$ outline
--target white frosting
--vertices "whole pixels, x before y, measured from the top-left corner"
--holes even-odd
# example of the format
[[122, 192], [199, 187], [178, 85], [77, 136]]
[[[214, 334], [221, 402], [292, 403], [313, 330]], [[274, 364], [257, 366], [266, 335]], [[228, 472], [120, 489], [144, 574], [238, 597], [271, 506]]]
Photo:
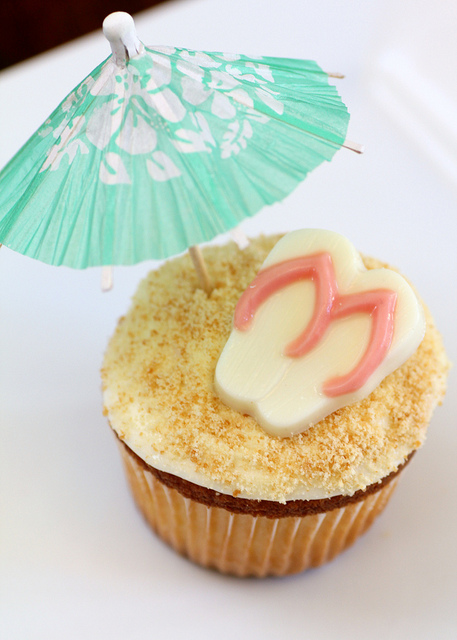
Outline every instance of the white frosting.
[[[158, 470], [176, 475], [185, 480], [226, 495], [233, 495], [233, 486], [216, 481], [207, 475], [197, 470], [191, 460], [175, 460], [171, 452], [160, 453], [145, 449], [143, 436], [140, 429], [132, 428], [123, 439], [126, 445], [149, 465]], [[379, 469], [371, 467], [364, 462], [354, 469], [354, 476], [358, 476], [358, 486], [349, 491], [342, 487], [330, 492], [325, 486], [315, 486], [308, 488], [302, 485], [297, 486], [293, 491], [288, 494], [286, 499], [278, 501], [284, 503], [295, 500], [312, 500], [325, 499], [340, 495], [351, 495], [357, 491], [380, 481]], [[255, 467], [249, 467], [244, 470], [246, 485], [251, 487], [255, 485], [263, 487], [262, 476]], [[245, 490], [241, 487], [237, 488], [237, 497], [255, 500], [268, 500], [262, 491]], [[404, 463], [411, 450], [406, 445], [397, 451], [398, 457], [386, 475], [397, 470], [400, 465]], [[116, 404], [117, 398], [109, 388], [104, 393], [104, 405], [108, 407]], [[132, 410], [131, 420], [133, 427], [135, 424], [136, 412]]]

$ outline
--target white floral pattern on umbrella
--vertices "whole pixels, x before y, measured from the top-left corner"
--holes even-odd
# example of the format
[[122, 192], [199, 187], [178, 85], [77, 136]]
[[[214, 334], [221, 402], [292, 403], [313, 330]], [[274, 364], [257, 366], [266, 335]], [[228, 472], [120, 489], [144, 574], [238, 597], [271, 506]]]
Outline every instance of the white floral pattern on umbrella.
[[[180, 95], [169, 88], [173, 73], [171, 59], [153, 48], [146, 48], [137, 65], [141, 64], [141, 76], [127, 71], [114, 75], [109, 60], [104, 66], [97, 81], [91, 76], [62, 104], [62, 111], [68, 114], [71, 107], [77, 107], [88, 91], [93, 96], [106, 97], [107, 101], [96, 107], [87, 119], [87, 126], [83, 129], [85, 116], [75, 117], [70, 128], [71, 118], [65, 119], [53, 131], [53, 137], [59, 140], [52, 148], [41, 170], [58, 170], [63, 155], [67, 155], [70, 165], [78, 150], [84, 154], [91, 153], [91, 145], [103, 151], [114, 137], [115, 146], [131, 155], [144, 155], [151, 179], [162, 181], [181, 176], [181, 172], [166, 151], [157, 149], [158, 139], [157, 130], [166, 127], [173, 147], [180, 153], [210, 152], [218, 148], [222, 158], [227, 158], [245, 148], [253, 133], [249, 118], [264, 125], [270, 119], [267, 115], [254, 110], [254, 101], [242, 86], [243, 82], [262, 85], [254, 90], [258, 98], [275, 113], [282, 114], [284, 106], [276, 97], [270, 85], [274, 85], [273, 74], [267, 64], [248, 64], [249, 74], [232, 64], [241, 56], [229, 56], [230, 64], [226, 64], [222, 53], [219, 61], [202, 52], [179, 51], [175, 69], [181, 76], [176, 86], [182, 90]], [[110, 151], [102, 161], [99, 174], [100, 180], [109, 184], [130, 183], [131, 179], [120, 154]], [[228, 122], [218, 145], [212, 133], [207, 118], [201, 113], [191, 111], [192, 107], [200, 107], [207, 101], [211, 115]], [[177, 49], [169, 49], [168, 55], [177, 53]], [[183, 123], [178, 128], [169, 126]], [[205, 73], [210, 79], [204, 82]]]

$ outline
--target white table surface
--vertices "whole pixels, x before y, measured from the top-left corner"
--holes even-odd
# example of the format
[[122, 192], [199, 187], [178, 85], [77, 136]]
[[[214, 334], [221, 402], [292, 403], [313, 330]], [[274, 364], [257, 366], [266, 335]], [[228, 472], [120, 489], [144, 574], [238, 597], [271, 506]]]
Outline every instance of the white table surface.
[[[138, 282], [154, 263], [116, 269], [114, 291], [100, 293], [100, 269], [79, 271], [49, 267], [3, 248], [0, 252], [0, 509], [0, 637], [10, 640], [61, 639], [211, 638], [418, 639], [457, 638], [457, 497], [456, 376], [451, 374], [448, 396], [434, 416], [426, 444], [410, 466], [385, 513], [356, 545], [327, 566], [288, 579], [240, 580], [201, 569], [172, 552], [150, 532], [131, 503], [113, 438], [101, 411], [99, 369], [105, 345]], [[384, 114], [367, 91], [365, 68], [379, 34], [382, 2], [319, 0], [277, 2], [246, 0], [186, 0], [140, 14], [136, 20], [139, 37], [147, 43], [180, 45], [198, 49], [234, 51], [316, 59], [326, 69], [346, 72], [347, 78], [338, 85], [352, 115], [349, 138], [367, 145], [363, 156], [340, 150], [332, 163], [317, 169], [290, 197], [242, 225], [248, 234], [306, 227], [324, 227], [344, 233], [362, 250], [400, 267], [414, 282], [436, 317], [451, 359], [457, 360], [456, 322], [457, 240], [456, 195], [434, 167]], [[110, 50], [99, 32], [0, 73], [0, 167], [4, 164], [61, 100]]]

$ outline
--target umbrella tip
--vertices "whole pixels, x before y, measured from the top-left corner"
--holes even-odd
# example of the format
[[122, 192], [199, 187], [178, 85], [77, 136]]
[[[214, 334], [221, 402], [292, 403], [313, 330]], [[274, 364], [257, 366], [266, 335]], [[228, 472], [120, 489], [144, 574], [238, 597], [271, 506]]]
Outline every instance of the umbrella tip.
[[131, 58], [139, 54], [142, 47], [136, 33], [134, 21], [131, 15], [125, 12], [119, 11], [107, 16], [103, 22], [103, 32], [110, 44], [116, 63], [121, 64], [125, 64]]
[[102, 28], [105, 36], [110, 42], [114, 41], [125, 35], [130, 31], [135, 29], [133, 17], [129, 14], [122, 11], [118, 11], [110, 14], [104, 19]]

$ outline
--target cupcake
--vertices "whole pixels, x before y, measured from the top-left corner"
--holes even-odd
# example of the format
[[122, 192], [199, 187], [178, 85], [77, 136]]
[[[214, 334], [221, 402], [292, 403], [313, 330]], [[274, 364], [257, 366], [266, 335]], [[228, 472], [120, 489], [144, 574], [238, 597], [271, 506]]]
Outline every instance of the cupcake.
[[429, 313], [402, 276], [374, 258], [360, 257], [347, 239], [330, 232], [304, 230], [281, 237], [259, 237], [242, 250], [233, 243], [205, 248], [204, 256], [215, 287], [209, 297], [199, 287], [188, 255], [168, 261], [140, 284], [127, 315], [121, 319], [107, 349], [102, 370], [105, 413], [117, 440], [133, 498], [152, 529], [179, 553], [204, 566], [240, 576], [286, 575], [324, 564], [353, 543], [385, 508], [402, 472], [423, 442], [433, 409], [443, 399], [448, 364], [439, 334]]

